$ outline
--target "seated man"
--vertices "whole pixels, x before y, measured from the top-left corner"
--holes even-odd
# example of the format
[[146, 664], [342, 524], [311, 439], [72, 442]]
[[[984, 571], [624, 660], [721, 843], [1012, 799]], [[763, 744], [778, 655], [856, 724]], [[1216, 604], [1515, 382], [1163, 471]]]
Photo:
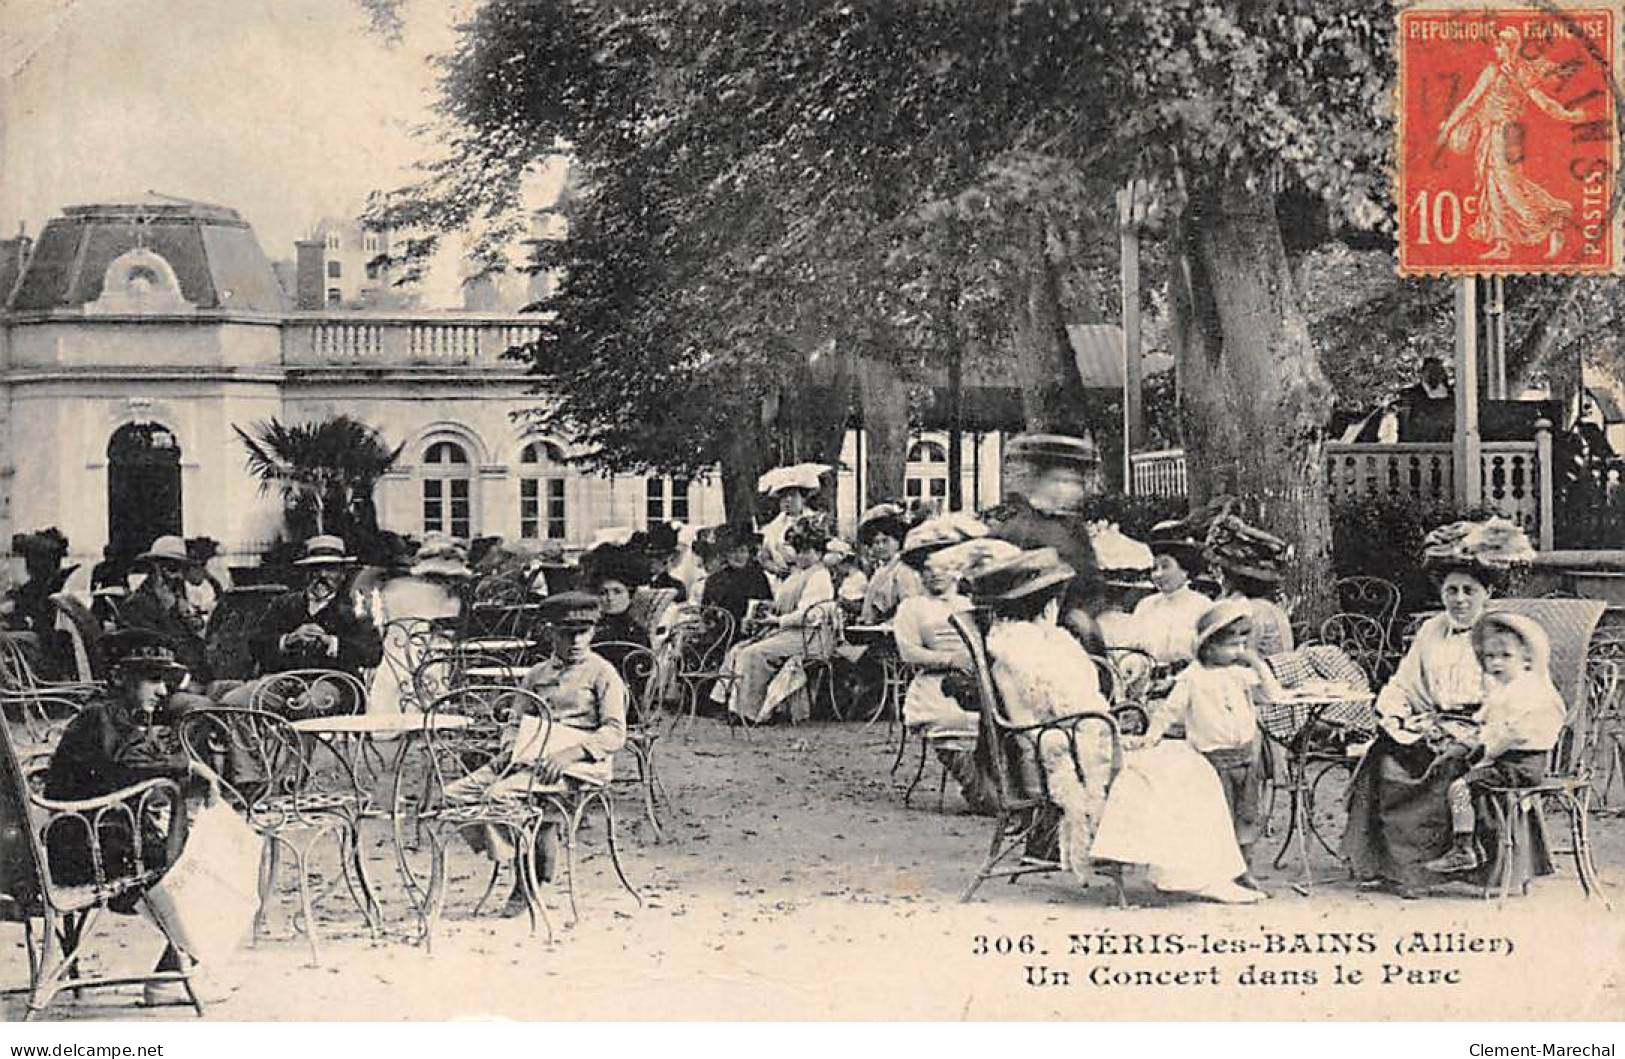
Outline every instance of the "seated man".
[[[305, 555], [293, 564], [308, 572], [305, 587], [281, 595], [269, 605], [248, 642], [261, 677], [299, 669], [334, 669], [361, 678], [361, 670], [376, 667], [382, 659], [382, 638], [369, 616], [358, 612], [346, 589], [348, 568], [356, 561], [345, 553], [344, 540], [332, 535], [317, 535], [306, 542]], [[355, 708], [359, 704], [335, 702], [332, 713]], [[228, 697], [227, 704], [238, 704]]]
[[188, 600], [186, 587], [188, 569], [195, 564], [181, 536], [167, 535], [156, 538], [148, 550], [134, 559], [134, 570], [145, 571], [146, 577], [118, 608], [119, 629], [139, 629], [158, 634], [170, 645], [178, 662], [189, 672], [193, 688], [201, 692], [207, 689], [213, 678], [213, 670], [206, 653], [202, 621]]

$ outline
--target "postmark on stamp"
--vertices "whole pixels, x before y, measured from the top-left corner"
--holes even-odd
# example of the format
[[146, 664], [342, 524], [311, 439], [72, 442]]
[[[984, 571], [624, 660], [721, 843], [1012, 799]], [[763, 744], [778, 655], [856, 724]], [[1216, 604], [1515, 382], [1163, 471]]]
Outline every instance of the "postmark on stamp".
[[1408, 8], [1397, 15], [1398, 127], [1396, 191], [1400, 274], [1610, 273], [1621, 271], [1622, 233], [1618, 200], [1621, 5], [1611, 0], [1575, 0], [1558, 5], [1492, 7], [1452, 5], [1447, 1]]

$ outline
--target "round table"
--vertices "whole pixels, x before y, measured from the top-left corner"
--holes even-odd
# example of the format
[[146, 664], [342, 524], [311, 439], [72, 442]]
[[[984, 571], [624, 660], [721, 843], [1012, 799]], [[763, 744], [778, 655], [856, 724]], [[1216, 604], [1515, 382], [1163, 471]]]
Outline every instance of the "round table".
[[[1338, 852], [1320, 832], [1314, 821], [1314, 789], [1319, 778], [1332, 768], [1349, 765], [1351, 758], [1336, 758], [1314, 749], [1312, 737], [1317, 730], [1337, 729], [1361, 735], [1377, 732], [1373, 692], [1350, 690], [1346, 692], [1330, 690], [1304, 691], [1282, 699], [1263, 700], [1258, 703], [1259, 726], [1267, 738], [1285, 749], [1287, 762], [1287, 784], [1291, 797], [1287, 834], [1273, 864], [1278, 868], [1295, 841], [1304, 879], [1298, 888], [1301, 893], [1312, 893], [1315, 882], [1310, 864], [1308, 839], [1311, 835], [1331, 854]], [[1319, 760], [1325, 767], [1313, 783], [1309, 778], [1309, 767]]]

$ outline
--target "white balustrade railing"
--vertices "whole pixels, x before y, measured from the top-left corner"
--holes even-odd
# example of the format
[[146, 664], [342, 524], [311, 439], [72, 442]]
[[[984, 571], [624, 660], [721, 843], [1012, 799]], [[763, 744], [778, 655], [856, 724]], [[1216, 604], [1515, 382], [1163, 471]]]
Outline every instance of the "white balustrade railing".
[[[295, 365], [439, 366], [478, 365], [490, 367], [501, 365], [504, 352], [536, 340], [542, 327], [535, 317], [478, 317], [422, 314], [409, 316], [378, 316], [359, 312], [305, 313], [290, 317], [283, 325], [283, 361]], [[521, 370], [523, 365], [513, 362], [513, 371]]]
[[1131, 459], [1133, 494], [1143, 496], [1182, 496], [1187, 494], [1185, 455], [1182, 449], [1169, 449], [1133, 454]]
[[[1329, 443], [1324, 447], [1328, 495], [1333, 501], [1396, 496], [1423, 501], [1450, 502], [1455, 494], [1455, 471], [1451, 443]], [[1519, 524], [1542, 549], [1550, 549], [1552, 529], [1550, 429], [1537, 429], [1537, 441], [1484, 442], [1480, 447], [1481, 487], [1478, 503]], [[1182, 496], [1187, 494], [1184, 451], [1175, 448], [1131, 455], [1133, 493], [1145, 496]]]

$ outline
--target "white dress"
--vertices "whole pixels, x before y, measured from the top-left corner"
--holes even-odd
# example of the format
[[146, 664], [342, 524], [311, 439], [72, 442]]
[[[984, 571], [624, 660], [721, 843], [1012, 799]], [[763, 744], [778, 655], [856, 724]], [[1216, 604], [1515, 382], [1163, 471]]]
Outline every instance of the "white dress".
[[1231, 883], [1246, 870], [1219, 778], [1207, 760], [1183, 740], [1165, 740], [1145, 749], [1126, 753], [1123, 767], [1111, 788], [1091, 850], [1096, 859], [1146, 866], [1149, 882], [1163, 891], [1197, 892]]
[[1139, 646], [1152, 655], [1158, 664], [1165, 665], [1194, 659], [1197, 623], [1205, 611], [1213, 605], [1212, 599], [1186, 586], [1171, 593], [1159, 592], [1140, 601], [1133, 612], [1134, 627], [1140, 638]]

